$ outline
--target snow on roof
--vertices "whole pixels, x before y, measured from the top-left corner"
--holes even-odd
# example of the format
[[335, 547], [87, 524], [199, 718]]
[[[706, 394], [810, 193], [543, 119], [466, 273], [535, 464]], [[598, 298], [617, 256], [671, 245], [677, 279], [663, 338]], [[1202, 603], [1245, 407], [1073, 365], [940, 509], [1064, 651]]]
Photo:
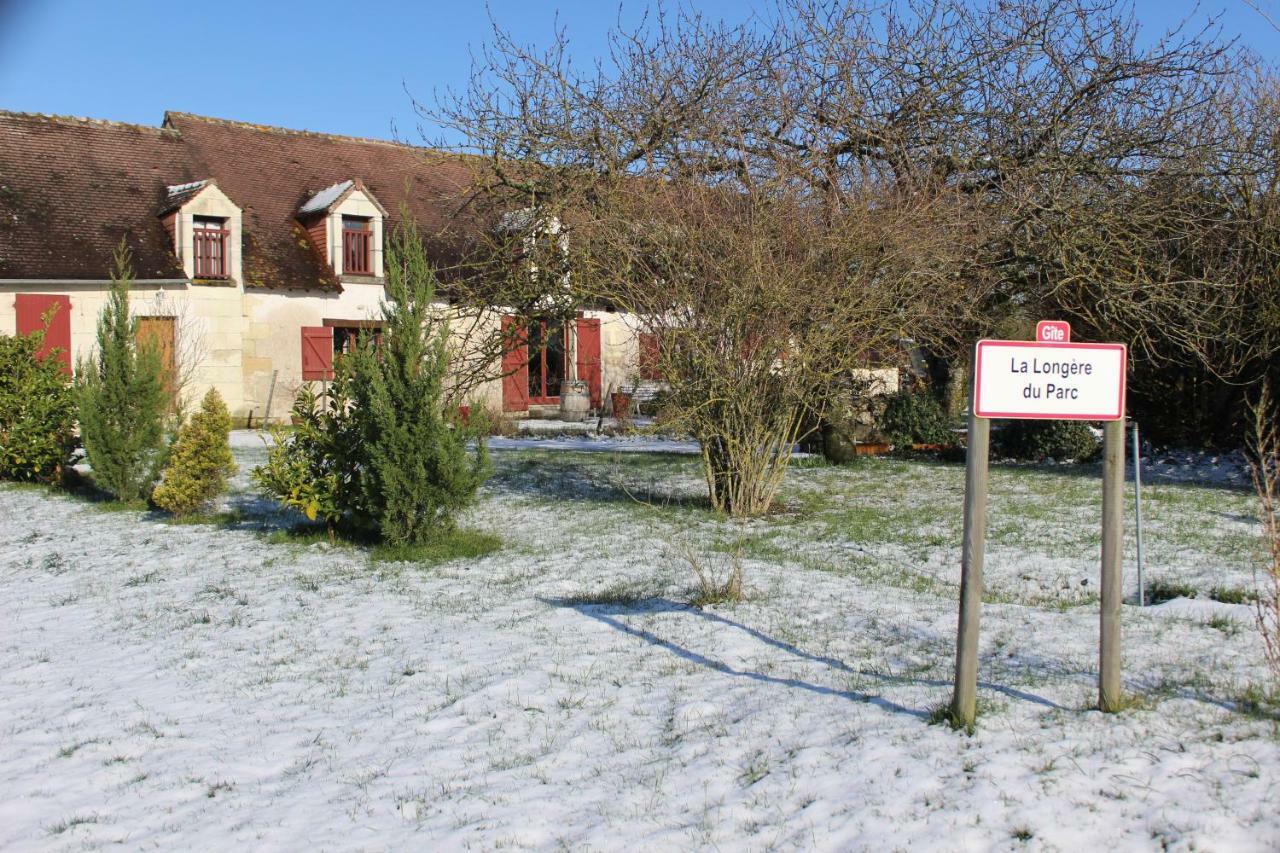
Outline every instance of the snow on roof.
[[170, 199], [202, 188], [208, 183], [208, 179], [191, 182], [177, 185], [170, 185], [166, 187], [167, 194]]
[[306, 214], [320, 212], [326, 210], [355, 184], [349, 179], [330, 186], [318, 192], [300, 208], [299, 213]]

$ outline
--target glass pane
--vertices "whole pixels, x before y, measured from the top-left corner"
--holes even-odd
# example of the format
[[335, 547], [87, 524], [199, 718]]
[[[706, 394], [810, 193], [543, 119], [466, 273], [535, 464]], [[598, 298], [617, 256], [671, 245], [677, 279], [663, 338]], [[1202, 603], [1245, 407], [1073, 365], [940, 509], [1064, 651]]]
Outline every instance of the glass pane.
[[561, 383], [564, 377], [565, 355], [565, 337], [562, 323], [557, 322], [547, 323], [546, 336], [546, 378], [545, 383], [547, 391], [546, 396], [553, 397], [559, 396], [561, 392]]
[[543, 323], [536, 321], [529, 323], [528, 332], [528, 393], [531, 398], [543, 397]]

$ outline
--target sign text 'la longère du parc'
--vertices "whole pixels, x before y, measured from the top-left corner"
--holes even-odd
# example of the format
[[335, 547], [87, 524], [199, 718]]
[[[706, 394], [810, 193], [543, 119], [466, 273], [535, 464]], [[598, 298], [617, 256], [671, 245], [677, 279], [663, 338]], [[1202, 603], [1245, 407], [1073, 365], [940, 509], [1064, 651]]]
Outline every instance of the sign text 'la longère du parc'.
[[995, 419], [1047, 419], [1104, 421], [1124, 419], [1126, 348], [1123, 344], [1070, 343], [1070, 326], [1059, 322], [1043, 322], [1037, 327], [1037, 341], [982, 340], [977, 345], [975, 396], [975, 414], [979, 417]]

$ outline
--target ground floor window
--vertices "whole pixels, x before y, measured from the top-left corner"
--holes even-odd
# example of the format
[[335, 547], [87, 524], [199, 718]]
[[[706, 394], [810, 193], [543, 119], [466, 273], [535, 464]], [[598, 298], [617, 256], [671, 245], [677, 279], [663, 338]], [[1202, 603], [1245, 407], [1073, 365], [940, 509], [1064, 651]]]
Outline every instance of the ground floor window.
[[333, 350], [335, 355], [349, 354], [356, 348], [362, 334], [367, 336], [373, 343], [376, 350], [381, 344], [381, 328], [366, 326], [336, 326], [331, 326], [333, 339]]

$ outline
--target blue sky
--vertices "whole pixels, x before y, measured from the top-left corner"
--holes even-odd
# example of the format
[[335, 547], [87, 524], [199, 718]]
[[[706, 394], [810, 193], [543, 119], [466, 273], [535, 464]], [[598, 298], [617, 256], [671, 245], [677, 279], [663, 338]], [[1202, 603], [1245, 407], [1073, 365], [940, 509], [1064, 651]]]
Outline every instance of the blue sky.
[[[228, 0], [206, 3], [141, 0], [0, 0], [0, 109], [79, 115], [155, 125], [167, 108], [273, 125], [355, 135], [421, 141], [408, 93], [429, 101], [434, 88], [465, 84], [471, 50], [485, 43], [490, 33], [489, 14], [527, 41], [549, 41], [557, 14], [568, 29], [575, 58], [585, 60], [601, 51], [604, 33], [620, 14], [617, 3], [579, 0], [493, 0], [488, 4], [467, 2], [377, 2], [314, 0], [304, 3]], [[1145, 29], [1154, 34], [1189, 16], [1220, 14], [1224, 31], [1271, 60], [1280, 57], [1280, 34], [1245, 0], [1139, 0], [1136, 9]], [[770, 4], [756, 0], [703, 0], [690, 4], [706, 14], [736, 23]], [[1280, 23], [1280, 0], [1255, 0], [1258, 7]], [[620, 7], [624, 20], [635, 20], [645, 4], [629, 2]]]

